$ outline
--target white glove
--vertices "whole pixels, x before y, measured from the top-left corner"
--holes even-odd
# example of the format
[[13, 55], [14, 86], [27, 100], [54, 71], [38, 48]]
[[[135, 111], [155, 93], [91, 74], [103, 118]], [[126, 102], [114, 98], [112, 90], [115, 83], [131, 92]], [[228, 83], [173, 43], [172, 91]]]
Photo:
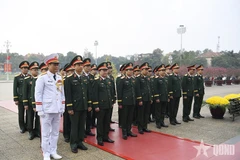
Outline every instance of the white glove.
[[43, 118], [45, 117], [45, 113], [42, 111], [38, 111], [38, 115]]

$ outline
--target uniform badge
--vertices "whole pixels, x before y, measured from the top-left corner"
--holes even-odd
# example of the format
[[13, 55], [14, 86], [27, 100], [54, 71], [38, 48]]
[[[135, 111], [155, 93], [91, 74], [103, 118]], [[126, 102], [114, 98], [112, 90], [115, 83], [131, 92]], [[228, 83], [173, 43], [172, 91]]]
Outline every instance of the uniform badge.
[[56, 84], [57, 90], [61, 92], [62, 80], [58, 80]]

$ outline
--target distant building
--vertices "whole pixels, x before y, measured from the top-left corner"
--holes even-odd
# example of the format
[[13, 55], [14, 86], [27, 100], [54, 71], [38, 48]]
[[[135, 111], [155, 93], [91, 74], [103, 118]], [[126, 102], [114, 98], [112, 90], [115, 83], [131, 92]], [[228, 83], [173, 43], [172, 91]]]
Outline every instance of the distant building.
[[200, 54], [199, 57], [206, 58], [208, 67], [211, 67], [212, 65], [212, 58], [217, 57], [223, 55], [221, 53], [217, 52], [205, 52], [207, 53]]

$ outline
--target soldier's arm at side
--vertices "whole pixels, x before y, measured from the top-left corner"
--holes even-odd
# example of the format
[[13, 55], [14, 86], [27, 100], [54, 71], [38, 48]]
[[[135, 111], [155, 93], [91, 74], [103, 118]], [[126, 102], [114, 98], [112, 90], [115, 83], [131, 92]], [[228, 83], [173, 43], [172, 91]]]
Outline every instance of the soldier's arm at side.
[[69, 81], [71, 81], [70, 77], [69, 77], [65, 79], [64, 83], [65, 87], [64, 85], [65, 92], [65, 96], [66, 94], [65, 99], [65, 104], [67, 108], [68, 111], [73, 111], [73, 107], [72, 94], [71, 82]]
[[185, 75], [182, 80], [182, 91], [184, 98], [187, 94], [187, 76]]
[[36, 82], [35, 91], [35, 97], [36, 103], [35, 101], [36, 106], [36, 110], [38, 113], [38, 115], [43, 115], [44, 113], [43, 106], [42, 108], [43, 96], [43, 92], [45, 84], [44, 83], [44, 77], [39, 77]]
[[96, 111], [97, 107], [99, 110], [99, 106], [97, 105], [99, 105], [98, 90], [98, 79], [96, 79], [95, 81], [94, 79], [92, 90], [93, 91], [92, 98], [92, 106]]
[[154, 81], [153, 86], [155, 89], [153, 91], [153, 98], [155, 101], [160, 99], [160, 94], [159, 85], [157, 79], [157, 77]]
[[35, 109], [36, 111], [35, 98], [35, 94], [34, 96], [35, 91], [36, 79], [34, 78], [32, 82], [31, 93], [32, 101], [32, 105], [33, 109]]
[[92, 93], [93, 95], [92, 88], [92, 84], [89, 79], [89, 83], [87, 85], [87, 99], [88, 107], [88, 111], [91, 111], [92, 109]]
[[172, 83], [173, 79], [172, 81], [172, 76], [170, 76], [172, 75], [168, 76], [168, 94], [170, 98], [173, 96], [173, 88]]
[[62, 78], [62, 86], [63, 84], [61, 92], [62, 105], [62, 108], [61, 113], [64, 113], [65, 111], [65, 93], [64, 82]]
[[15, 101], [16, 105], [17, 105], [19, 98], [19, 96], [17, 90], [18, 85], [17, 84], [17, 77], [14, 77], [13, 90], [13, 100]]
[[138, 103], [141, 102], [142, 102], [142, 98], [140, 84], [140, 78], [136, 78], [136, 84], [135, 82], [136, 86], [136, 98]]
[[198, 82], [198, 76], [196, 74], [194, 77], [194, 93], [196, 97], [199, 93]]
[[119, 79], [119, 82], [117, 88], [117, 93], [118, 101], [118, 105], [122, 105], [122, 101], [123, 87], [123, 79]]

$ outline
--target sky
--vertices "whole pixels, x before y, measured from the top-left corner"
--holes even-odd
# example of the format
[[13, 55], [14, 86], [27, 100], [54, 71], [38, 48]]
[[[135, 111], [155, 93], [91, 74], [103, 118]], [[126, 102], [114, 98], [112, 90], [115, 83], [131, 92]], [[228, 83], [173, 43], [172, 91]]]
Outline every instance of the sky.
[[107, 54], [111, 54], [115, 56], [122, 56], [139, 53], [150, 53], [157, 48], [163, 49], [165, 54], [175, 50], [180, 50], [180, 36], [177, 32], [178, 25], [184, 25], [186, 28], [186, 32], [183, 36], [183, 48], [186, 50], [203, 50], [206, 48], [216, 51], [218, 36], [220, 36], [220, 50], [233, 50], [236, 52], [240, 51], [240, 0], [0, 0], [0, 52], [5, 52], [4, 43], [8, 39], [11, 43], [10, 52], [17, 52], [23, 55], [30, 53], [42, 53], [46, 55], [53, 53], [61, 53], [65, 54], [70, 50], [82, 55], [86, 48], [95, 54], [94, 40], [98, 41], [97, 53], [98, 57]]

